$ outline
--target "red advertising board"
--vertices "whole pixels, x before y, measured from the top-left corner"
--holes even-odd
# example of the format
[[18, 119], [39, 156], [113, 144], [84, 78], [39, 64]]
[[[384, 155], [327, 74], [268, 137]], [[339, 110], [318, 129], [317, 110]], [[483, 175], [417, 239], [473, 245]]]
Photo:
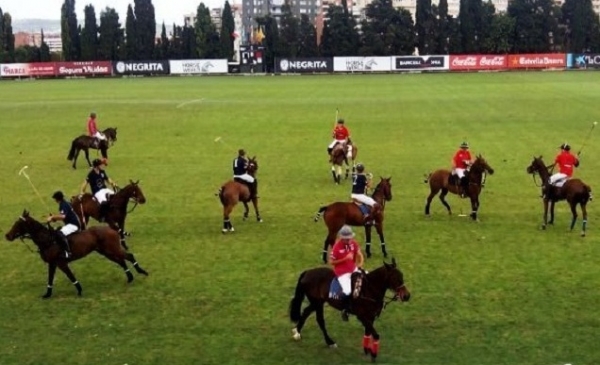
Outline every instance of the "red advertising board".
[[40, 76], [55, 76], [56, 72], [56, 63], [30, 63], [28, 64], [29, 68], [29, 76], [33, 77]]
[[112, 63], [109, 61], [89, 61], [87, 62], [61, 62], [57, 63], [57, 76], [79, 76], [102, 75], [112, 75]]
[[530, 54], [508, 55], [508, 67], [511, 69], [536, 69], [559, 68], [565, 68], [567, 65], [566, 58], [566, 54], [559, 53], [557, 54]]
[[484, 70], [499, 70], [506, 69], [508, 64], [508, 57], [505, 55], [451, 55], [450, 57], [449, 66], [451, 71]]

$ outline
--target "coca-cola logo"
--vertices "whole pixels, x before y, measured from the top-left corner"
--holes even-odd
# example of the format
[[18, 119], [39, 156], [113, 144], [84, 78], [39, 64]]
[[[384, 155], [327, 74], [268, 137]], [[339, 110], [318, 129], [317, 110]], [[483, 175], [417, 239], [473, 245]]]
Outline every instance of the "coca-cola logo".
[[471, 66], [474, 67], [477, 65], [477, 58], [474, 56], [467, 56], [469, 57], [462, 58], [458, 57], [453, 59], [451, 63], [452, 66], [456, 66], [467, 67]]
[[480, 58], [479, 65], [482, 66], [504, 66], [505, 62], [505, 57], [503, 56], [495, 56], [491, 57], [483, 56]]

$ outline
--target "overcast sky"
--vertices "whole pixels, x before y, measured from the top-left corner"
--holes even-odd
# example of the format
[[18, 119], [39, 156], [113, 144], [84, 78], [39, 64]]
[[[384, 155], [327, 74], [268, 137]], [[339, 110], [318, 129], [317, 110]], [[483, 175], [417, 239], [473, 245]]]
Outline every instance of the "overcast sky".
[[[12, 15], [13, 19], [23, 19], [27, 18], [44, 19], [60, 19], [60, 13], [63, 0], [0, 0], [0, 6], [4, 12], [8, 12]], [[183, 14], [195, 13], [198, 5], [202, 2], [210, 8], [216, 7], [220, 7], [224, 4], [225, 0], [152, 0], [155, 10], [157, 23], [162, 23], [164, 20], [168, 25], [174, 22], [178, 24], [183, 23]], [[76, 8], [78, 21], [83, 24], [83, 10], [86, 5], [91, 3], [95, 8], [98, 18], [101, 10], [108, 6], [116, 9], [120, 16], [121, 23], [124, 24], [128, 3], [133, 4], [133, 0], [76, 0]], [[230, 5], [235, 2], [230, 0]]]

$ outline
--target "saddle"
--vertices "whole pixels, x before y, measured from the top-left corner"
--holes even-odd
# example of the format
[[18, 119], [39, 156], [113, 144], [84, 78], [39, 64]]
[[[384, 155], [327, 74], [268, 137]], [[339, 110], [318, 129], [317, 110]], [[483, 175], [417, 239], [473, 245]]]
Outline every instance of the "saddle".
[[363, 215], [364, 216], [366, 216], [370, 214], [371, 212], [371, 210], [369, 206], [365, 204], [359, 202], [353, 199], [353, 203], [356, 204]]
[[[356, 272], [352, 274], [351, 283], [351, 291], [353, 299], [356, 299], [361, 295], [364, 272]], [[338, 300], [342, 300], [345, 296], [337, 278], [338, 277], [334, 277], [330, 284], [329, 295], [330, 299]]]

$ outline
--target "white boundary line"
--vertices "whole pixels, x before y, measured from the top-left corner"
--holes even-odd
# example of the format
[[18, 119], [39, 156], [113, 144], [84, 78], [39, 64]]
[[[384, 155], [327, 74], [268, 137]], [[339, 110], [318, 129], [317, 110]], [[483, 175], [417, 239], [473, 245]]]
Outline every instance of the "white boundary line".
[[197, 99], [191, 100], [181, 103], [176, 106], [176, 108], [182, 108], [182, 107], [190, 104], [197, 103], [204, 101], [204, 100], [202, 97], [201, 99]]

